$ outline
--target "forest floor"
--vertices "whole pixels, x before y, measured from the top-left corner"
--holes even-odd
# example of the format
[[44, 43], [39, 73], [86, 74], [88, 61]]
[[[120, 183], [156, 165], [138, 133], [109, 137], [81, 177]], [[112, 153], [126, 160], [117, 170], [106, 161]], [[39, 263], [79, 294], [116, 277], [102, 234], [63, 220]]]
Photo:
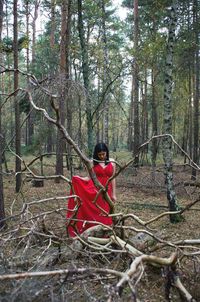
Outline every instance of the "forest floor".
[[[4, 190], [6, 217], [11, 217], [7, 222], [7, 228], [1, 233], [0, 242], [5, 242], [0, 247], [0, 274], [6, 274], [36, 271], [45, 271], [61, 269], [72, 269], [92, 267], [109, 268], [124, 271], [129, 268], [132, 258], [128, 255], [113, 253], [102, 254], [86, 249], [78, 251], [70, 246], [71, 242], [66, 235], [65, 223], [66, 207], [66, 198], [57, 198], [69, 195], [69, 186], [63, 181], [56, 183], [52, 180], [44, 180], [44, 187], [34, 188], [29, 180], [23, 183], [22, 191], [18, 194], [15, 193], [14, 174], [4, 176]], [[62, 276], [33, 278], [22, 279], [18, 281], [7, 280], [0, 284], [0, 301], [66, 301], [71, 302], [80, 301], [107, 301], [108, 285], [118, 283], [116, 278], [102, 276], [90, 277], [86, 275], [77, 275], [66, 278]], [[117, 177], [117, 199], [115, 212], [134, 214], [144, 221], [155, 217], [163, 212], [167, 211], [167, 199], [165, 189], [164, 176], [162, 166], [153, 173], [150, 167], [140, 167], [139, 169], [129, 168]], [[200, 203], [197, 202], [189, 211], [184, 212], [182, 221], [176, 224], [170, 223], [169, 216], [165, 216], [150, 225], [152, 233], [157, 235], [163, 240], [171, 242], [188, 239], [199, 239], [200, 233], [199, 225]], [[159, 302], [170, 301], [165, 299], [166, 271], [162, 269], [144, 265], [143, 275], [137, 286], [137, 295], [141, 302]], [[196, 300], [200, 302], [200, 259], [197, 255], [192, 257], [182, 257], [178, 267], [178, 272], [181, 280], [185, 287]], [[191, 170], [187, 167], [177, 166], [174, 170], [174, 181], [178, 204], [183, 207], [199, 198], [200, 191], [198, 186], [185, 186], [184, 183], [190, 181]], [[167, 246], [151, 252], [153, 256], [169, 257], [175, 248]], [[125, 288], [120, 301], [134, 301], [130, 296], [130, 290]], [[176, 290], [171, 290], [171, 301], [182, 301]], [[143, 229], [135, 220], [131, 220], [126, 223], [138, 229]], [[150, 254], [151, 247], [144, 247], [144, 253]], [[76, 175], [84, 172], [77, 171], [76, 170]], [[187, 252], [195, 250], [191, 247]], [[130, 236], [137, 235], [134, 231]], [[24, 208], [25, 202], [28, 206]]]

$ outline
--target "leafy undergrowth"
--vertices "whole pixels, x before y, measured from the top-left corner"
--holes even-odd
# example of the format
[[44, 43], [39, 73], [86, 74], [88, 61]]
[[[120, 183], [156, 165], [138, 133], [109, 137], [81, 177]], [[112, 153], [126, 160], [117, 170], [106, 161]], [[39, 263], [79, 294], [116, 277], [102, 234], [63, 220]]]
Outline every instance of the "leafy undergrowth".
[[[25, 180], [20, 193], [15, 195], [14, 177], [12, 174], [5, 176], [4, 190], [7, 227], [1, 232], [0, 243], [0, 276], [25, 272], [27, 275], [32, 272], [46, 272], [46, 275], [35, 277], [3, 279], [0, 285], [0, 301], [108, 301], [109, 296], [115, 301], [135, 301], [134, 291], [128, 286], [123, 286], [118, 295], [115, 290], [120, 278], [110, 273], [106, 274], [103, 270], [110, 269], [120, 272], [125, 272], [135, 258], [126, 249], [122, 251], [118, 246], [114, 245], [103, 251], [85, 246], [76, 245], [66, 235], [66, 211], [67, 197], [69, 193], [69, 185], [63, 181], [56, 183], [52, 180], [44, 180], [44, 187], [34, 188], [31, 182]], [[167, 258], [176, 250], [179, 258], [177, 266], [177, 272], [183, 285], [196, 301], [200, 301], [200, 263], [198, 245], [184, 247], [179, 244], [178, 250], [174, 244], [182, 240], [199, 238], [199, 224], [200, 206], [198, 201], [193, 207], [183, 213], [183, 220], [177, 224], [170, 224], [168, 214], [148, 225], [148, 231], [165, 243], [159, 243], [155, 240], [139, 241], [131, 241], [146, 228], [142, 226], [132, 218], [128, 218], [125, 222], [125, 226], [133, 228], [125, 230], [126, 239], [135, 244], [135, 247], [144, 253]], [[117, 178], [117, 200], [115, 213], [130, 214], [136, 215], [143, 221], [147, 221], [166, 211], [167, 205], [163, 173], [161, 168], [153, 174], [149, 167], [142, 167], [137, 170], [129, 168]], [[139, 301], [152, 302], [170, 301], [165, 298], [167, 291], [167, 277], [169, 273], [167, 267], [157, 267], [144, 264], [142, 274], [137, 276], [138, 280], [132, 280], [132, 284], [135, 290], [135, 294]], [[190, 180], [190, 169], [177, 168], [174, 175], [174, 179], [178, 202], [182, 208], [199, 197], [199, 188], [192, 186], [184, 186], [184, 182]], [[184, 301], [175, 288], [170, 288], [171, 301]], [[88, 270], [74, 273], [81, 268], [103, 269], [102, 273]], [[50, 275], [49, 272], [63, 269], [70, 272]], [[190, 252], [198, 252], [191, 257]]]

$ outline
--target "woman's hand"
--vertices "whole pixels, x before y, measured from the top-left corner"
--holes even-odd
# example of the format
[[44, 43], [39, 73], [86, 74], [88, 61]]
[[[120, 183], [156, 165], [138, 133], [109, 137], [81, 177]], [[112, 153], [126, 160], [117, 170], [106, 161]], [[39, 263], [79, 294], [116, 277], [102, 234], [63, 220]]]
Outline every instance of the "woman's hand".
[[115, 203], [117, 199], [115, 195], [113, 195], [112, 198], [112, 199]]

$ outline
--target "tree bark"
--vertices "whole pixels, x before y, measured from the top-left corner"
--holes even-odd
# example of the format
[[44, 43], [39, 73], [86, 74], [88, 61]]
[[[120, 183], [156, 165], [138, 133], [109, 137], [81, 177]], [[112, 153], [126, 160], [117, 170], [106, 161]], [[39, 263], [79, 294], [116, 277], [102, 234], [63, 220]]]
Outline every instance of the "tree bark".
[[[198, 6], [198, 2], [199, 1], [195, 0], [193, 2], [193, 7], [194, 31], [195, 39], [194, 64], [194, 76], [195, 74], [194, 81], [194, 98], [193, 119], [193, 160], [197, 165], [199, 162], [199, 111], [199, 94], [200, 96], [199, 89], [200, 82], [199, 79], [199, 66], [200, 68], [199, 59], [199, 29]], [[193, 167], [192, 172], [192, 179], [196, 181], [196, 177], [197, 171]]]
[[[62, 1], [62, 5], [61, 12], [62, 10], [61, 21], [61, 32], [60, 53], [60, 88], [59, 109], [59, 115], [60, 121], [63, 126], [65, 125], [65, 112], [66, 90], [66, 86], [65, 88], [66, 80], [66, 65], [67, 67], [66, 58], [66, 50], [67, 28], [68, 6], [68, 1], [64, 0]], [[57, 133], [56, 154], [56, 175], [63, 175], [63, 159], [64, 145], [64, 141], [61, 133], [58, 128]], [[55, 178], [55, 182], [60, 182], [59, 178]]]
[[[2, 155], [3, 149], [3, 142], [2, 127], [2, 123], [1, 119], [2, 115], [1, 108], [1, 95], [0, 98], [0, 229], [4, 226], [4, 222], [3, 219], [5, 218], [4, 201], [4, 197], [3, 180], [2, 167], [3, 157], [3, 153]], [[3, 23], [3, 10], [4, 0], [0, 0], [0, 45], [2, 39], [1, 39]], [[2, 60], [1, 54], [0, 55], [0, 64]]]
[[[106, 16], [105, 5], [104, 0], [101, 1], [102, 19], [102, 34], [103, 54], [104, 58], [103, 75], [103, 94], [108, 84], [108, 50], [107, 46], [106, 27]], [[104, 103], [103, 101], [104, 107], [104, 131], [104, 141], [107, 145], [108, 147], [109, 143], [109, 100], [108, 93], [105, 93], [104, 96]]]
[[[56, 0], [51, 0], [51, 7], [50, 26], [50, 40], [51, 58], [52, 62], [54, 57], [56, 55], [55, 46], [55, 31], [56, 27], [55, 20], [55, 10]], [[51, 153], [53, 150], [53, 131], [51, 123], [47, 122], [47, 126], [48, 130], [47, 135], [47, 147], [46, 149], [48, 153]], [[52, 69], [51, 67], [50, 72], [51, 77], [54, 77], [55, 75], [55, 71], [53, 67]], [[50, 107], [49, 109], [50, 113], [52, 110], [51, 106], [48, 107]]]
[[[167, 50], [165, 72], [164, 95], [164, 107], [163, 130], [165, 134], [172, 134], [172, 89], [173, 81], [172, 77], [173, 63], [173, 52], [175, 41], [176, 19], [177, 21], [177, 5], [176, 1], [174, 1], [171, 8], [169, 24], [169, 28], [167, 46]], [[176, 211], [179, 209], [177, 204], [176, 197], [173, 180], [173, 174], [172, 167], [173, 169], [172, 158], [172, 139], [168, 135], [163, 141], [163, 157], [165, 165], [165, 178], [167, 193], [167, 197], [169, 205], [169, 211]], [[174, 223], [179, 221], [180, 217], [179, 215], [170, 215], [170, 222]]]
[[[138, 37], [139, 33], [138, 22], [139, 17], [138, 14], [138, 0], [134, 0], [134, 47], [135, 55], [133, 65], [133, 80], [132, 78], [133, 84], [133, 91], [132, 95], [133, 99], [133, 111], [134, 109], [133, 118], [134, 133], [133, 146], [133, 153], [135, 156], [138, 152], [139, 145], [140, 141], [140, 132], [139, 111], [139, 84], [138, 75], [139, 71], [138, 64], [137, 55], [138, 57]], [[135, 164], [137, 165], [139, 161], [139, 157], [137, 156], [135, 160]]]
[[[72, 98], [70, 94], [69, 93], [69, 89], [70, 69], [70, 52], [71, 32], [71, 7], [72, 1], [70, 0], [68, 0], [68, 10], [66, 38], [66, 81], [67, 79], [66, 88], [66, 95], [67, 93], [66, 100], [66, 107], [67, 123], [66, 127], [69, 134], [72, 138], [72, 107], [71, 100]], [[73, 173], [73, 166], [72, 153], [72, 149], [70, 145], [68, 143], [67, 146], [67, 162], [68, 168], [71, 172], [71, 176]]]
[[[34, 116], [33, 112], [30, 107], [30, 110], [27, 115], [28, 115], [26, 126], [27, 131], [26, 132], [26, 145], [30, 146], [33, 142], [34, 128]], [[26, 33], [28, 40], [29, 38], [29, 31], [30, 9], [30, 5], [28, 0], [25, 1], [26, 19]], [[26, 65], [27, 73], [31, 72], [30, 71], [30, 52], [29, 45], [26, 50]], [[27, 78], [27, 86], [28, 84], [28, 76]]]
[[86, 97], [86, 106], [87, 126], [87, 137], [88, 143], [87, 141], [88, 146], [88, 150], [89, 156], [92, 156], [93, 146], [93, 135], [92, 114], [92, 107], [91, 100], [89, 96], [89, 68], [88, 57], [88, 53], [85, 36], [84, 32], [83, 17], [82, 0], [78, 0], [78, 27], [80, 42], [81, 47], [82, 65], [83, 77], [84, 85], [86, 92], [87, 96]]
[[[15, 151], [17, 156], [16, 157], [15, 163], [16, 181], [16, 192], [19, 192], [21, 187], [21, 161], [19, 157], [21, 156], [21, 136], [20, 117], [20, 113], [18, 99], [16, 95], [15, 95], [14, 99], [15, 105]], [[14, 90], [15, 92], [18, 88], [19, 75], [18, 74], [18, 12], [17, 10], [18, 0], [14, 0], [13, 5], [14, 24], [13, 22], [14, 41], [13, 45], [14, 51]]]
[[34, 67], [36, 55], [35, 46], [36, 48], [36, 24], [38, 17], [38, 11], [40, 3], [40, 0], [36, 0], [34, 3], [34, 11], [32, 25], [32, 30], [33, 28], [32, 35], [32, 61], [33, 67]]
[[[156, 79], [155, 73], [154, 66], [152, 69], [152, 96], [151, 107], [152, 125], [152, 135], [155, 136], [158, 134], [157, 119], [157, 112], [156, 95], [156, 90], [155, 77]], [[153, 140], [152, 143], [152, 165], [153, 169], [154, 169], [156, 165], [156, 161], [158, 149], [158, 144], [157, 140]]]

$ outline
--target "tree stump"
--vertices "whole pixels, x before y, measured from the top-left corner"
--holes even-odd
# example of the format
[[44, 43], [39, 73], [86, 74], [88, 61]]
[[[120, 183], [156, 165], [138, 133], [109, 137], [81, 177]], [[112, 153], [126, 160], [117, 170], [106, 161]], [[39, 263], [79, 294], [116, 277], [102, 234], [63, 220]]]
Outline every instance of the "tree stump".
[[33, 179], [31, 182], [33, 187], [43, 187], [44, 185], [44, 180], [42, 179]]

